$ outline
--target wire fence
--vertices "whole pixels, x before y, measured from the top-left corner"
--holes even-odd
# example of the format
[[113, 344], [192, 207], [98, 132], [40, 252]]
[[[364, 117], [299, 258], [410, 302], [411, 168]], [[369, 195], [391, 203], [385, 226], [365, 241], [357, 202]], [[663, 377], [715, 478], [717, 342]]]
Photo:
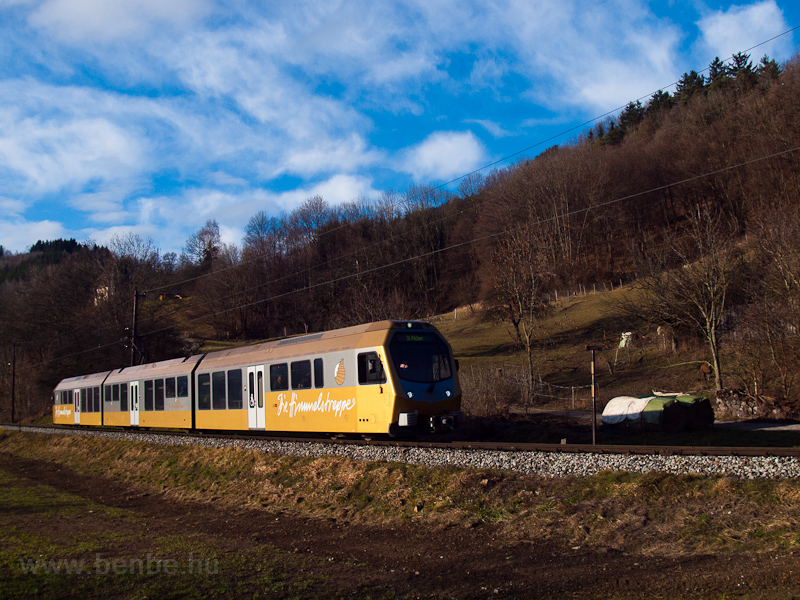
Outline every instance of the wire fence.
[[471, 366], [461, 370], [459, 375], [462, 391], [462, 407], [471, 416], [504, 416], [510, 413], [512, 408], [525, 410], [533, 408], [556, 407], [567, 410], [584, 410], [591, 409], [592, 393], [591, 384], [567, 386], [551, 384], [531, 378], [527, 368], [516, 366], [497, 368], [479, 367]]

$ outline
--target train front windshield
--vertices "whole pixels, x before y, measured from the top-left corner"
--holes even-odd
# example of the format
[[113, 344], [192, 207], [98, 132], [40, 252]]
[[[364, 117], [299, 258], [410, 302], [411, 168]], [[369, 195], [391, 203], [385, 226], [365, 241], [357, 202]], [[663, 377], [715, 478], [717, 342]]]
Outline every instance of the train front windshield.
[[452, 378], [452, 370], [450, 354], [448, 347], [435, 333], [397, 331], [389, 344], [389, 351], [397, 373], [402, 380], [418, 383], [434, 383]]

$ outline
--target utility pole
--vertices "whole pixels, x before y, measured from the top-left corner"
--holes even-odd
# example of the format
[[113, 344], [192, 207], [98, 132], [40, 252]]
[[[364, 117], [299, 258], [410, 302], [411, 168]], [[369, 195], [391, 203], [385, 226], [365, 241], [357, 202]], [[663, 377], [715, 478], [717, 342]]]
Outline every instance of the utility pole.
[[133, 318], [131, 333], [131, 362], [130, 366], [135, 366], [136, 359], [135, 356], [137, 351], [138, 323], [138, 315], [139, 299], [145, 297], [147, 293], [139, 293], [137, 289], [134, 293]]
[[597, 346], [588, 346], [585, 348], [591, 352], [591, 374], [592, 386], [591, 384], [592, 392], [592, 444], [596, 446], [596, 391], [595, 368], [595, 351], [601, 350], [601, 348]]
[[11, 424], [14, 424], [15, 420], [15, 383], [16, 361], [16, 349], [19, 344], [15, 342], [12, 345], [12, 378], [11, 401]]

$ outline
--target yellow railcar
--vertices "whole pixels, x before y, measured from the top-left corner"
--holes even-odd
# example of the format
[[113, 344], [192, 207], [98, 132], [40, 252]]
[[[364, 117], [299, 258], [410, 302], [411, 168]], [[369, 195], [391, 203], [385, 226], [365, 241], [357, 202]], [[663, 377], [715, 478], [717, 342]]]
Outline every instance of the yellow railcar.
[[53, 423], [58, 424], [100, 425], [102, 421], [101, 385], [111, 372], [103, 372], [89, 375], [78, 376], [62, 380], [56, 387], [53, 394]]
[[[123, 369], [90, 377], [102, 393], [100, 417], [104, 425], [221, 430], [251, 430], [285, 432], [311, 432], [400, 435], [455, 428], [463, 418], [460, 410], [461, 394], [451, 348], [432, 324], [415, 321], [384, 321], [335, 330]], [[69, 390], [77, 389], [73, 380], [63, 380], [56, 389], [56, 398], [63, 402], [54, 406], [54, 422], [69, 423]], [[86, 424], [82, 417], [74, 422]]]

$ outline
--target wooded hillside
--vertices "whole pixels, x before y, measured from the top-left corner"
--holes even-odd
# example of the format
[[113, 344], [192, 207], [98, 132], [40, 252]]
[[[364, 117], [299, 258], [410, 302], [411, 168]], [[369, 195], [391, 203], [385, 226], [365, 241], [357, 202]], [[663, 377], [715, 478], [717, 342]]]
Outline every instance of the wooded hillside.
[[217, 224], [211, 220], [187, 241], [182, 255], [161, 255], [152, 242], [133, 235], [116, 238], [108, 248], [66, 241], [37, 243], [29, 256], [0, 253], [0, 353], [0, 415], [9, 418], [12, 358], [16, 359], [16, 394], [25, 413], [34, 414], [46, 406], [50, 389], [59, 378], [131, 364], [130, 331], [135, 291], [142, 292], [135, 360], [154, 361], [196, 351], [204, 339], [251, 340], [322, 330], [381, 319], [422, 319], [464, 305], [483, 305], [486, 318], [507, 322], [529, 359], [531, 379], [536, 322], [550, 310], [555, 293], [604, 282], [637, 284], [647, 300], [627, 309], [654, 326], [660, 325], [705, 342], [718, 386], [754, 387], [751, 392], [789, 400], [797, 391], [795, 379], [800, 353], [800, 58], [780, 66], [765, 57], [757, 66], [742, 53], [727, 65], [716, 59], [704, 77], [694, 72], [683, 75], [674, 95], [660, 90], [644, 103], [632, 102], [616, 117], [598, 124], [571, 142], [495, 171], [464, 177], [455, 193], [429, 184], [384, 193], [378, 201], [357, 200], [336, 207], [315, 196], [290, 213], [276, 216], [259, 213], [250, 218], [240, 247], [222, 245]]

